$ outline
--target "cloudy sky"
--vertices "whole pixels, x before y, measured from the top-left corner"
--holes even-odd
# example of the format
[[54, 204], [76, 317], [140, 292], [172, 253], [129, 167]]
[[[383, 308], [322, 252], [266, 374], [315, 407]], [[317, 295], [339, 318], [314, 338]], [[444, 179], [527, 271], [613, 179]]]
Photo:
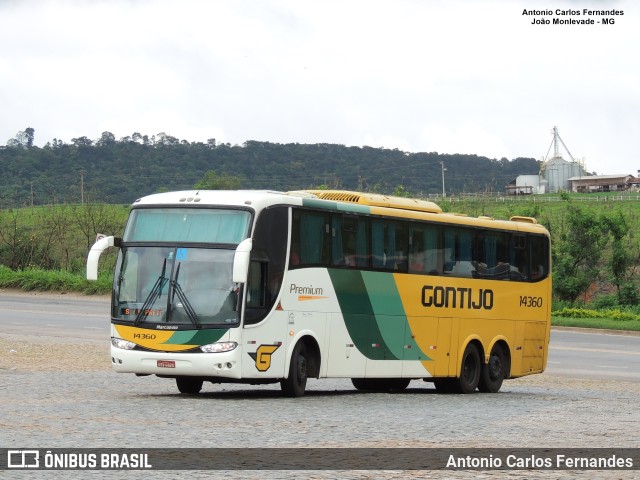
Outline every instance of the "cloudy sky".
[[[37, 146], [57, 138], [69, 143], [73, 137], [99, 138], [105, 130], [120, 138], [136, 132], [150, 136], [162, 132], [185, 140], [240, 144], [248, 140], [277, 142], [324, 143], [393, 148], [406, 151], [477, 154], [491, 158], [546, 157], [555, 125], [574, 159], [584, 159], [587, 170], [603, 174], [636, 174], [640, 166], [640, 1], [525, 0], [108, 0], [0, 0], [0, 146], [27, 127], [34, 127]], [[623, 10], [612, 25], [532, 25], [534, 19], [603, 19], [583, 12], [595, 9]], [[523, 15], [524, 9], [551, 10], [554, 16]], [[579, 10], [580, 15], [556, 16], [556, 10]]]

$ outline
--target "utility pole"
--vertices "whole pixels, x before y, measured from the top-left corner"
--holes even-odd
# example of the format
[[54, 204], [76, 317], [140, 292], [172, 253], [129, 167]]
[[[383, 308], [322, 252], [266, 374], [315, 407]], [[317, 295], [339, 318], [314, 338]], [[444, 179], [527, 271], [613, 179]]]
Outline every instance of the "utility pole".
[[84, 202], [84, 174], [87, 173], [83, 170], [80, 170], [81, 186], [81, 203], [83, 206]]
[[441, 161], [442, 179], [442, 194], [443, 198], [446, 198], [445, 181], [444, 173], [446, 170], [446, 168], [444, 166], [444, 161]]

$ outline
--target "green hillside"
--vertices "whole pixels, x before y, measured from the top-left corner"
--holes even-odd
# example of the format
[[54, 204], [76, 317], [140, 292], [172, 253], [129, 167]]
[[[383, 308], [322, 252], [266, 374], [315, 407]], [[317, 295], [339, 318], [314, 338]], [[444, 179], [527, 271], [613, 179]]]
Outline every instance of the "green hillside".
[[33, 130], [27, 129], [31, 135], [22, 134], [0, 149], [0, 207], [68, 203], [78, 203], [87, 199], [112, 203], [129, 203], [141, 196], [161, 191], [191, 188], [210, 170], [240, 179], [239, 188], [287, 190], [311, 188], [323, 185], [354, 190], [373, 190], [391, 194], [400, 185], [406, 191], [418, 195], [442, 193], [442, 168], [446, 166], [445, 185], [447, 195], [469, 192], [504, 192], [504, 186], [520, 174], [538, 174], [540, 164], [532, 158], [492, 159], [475, 155], [446, 155], [433, 152], [405, 152], [395, 149], [349, 146], [333, 144], [282, 144], [249, 140], [242, 145], [218, 144], [213, 138], [206, 142], [191, 142], [163, 134], [149, 137], [138, 133], [118, 140], [109, 132], [104, 132], [99, 140], [91, 140], [86, 137], [73, 138], [70, 143], [54, 139], [41, 148], [33, 145]]

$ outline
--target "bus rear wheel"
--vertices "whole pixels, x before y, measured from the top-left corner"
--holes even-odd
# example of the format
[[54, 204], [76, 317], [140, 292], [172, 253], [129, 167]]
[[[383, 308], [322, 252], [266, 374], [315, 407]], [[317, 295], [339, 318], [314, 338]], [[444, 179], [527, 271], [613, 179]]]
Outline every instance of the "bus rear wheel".
[[478, 349], [473, 343], [469, 343], [466, 348], [463, 355], [461, 369], [460, 377], [456, 379], [453, 384], [454, 390], [458, 393], [462, 393], [466, 394], [474, 392], [478, 386], [480, 379], [482, 367], [482, 363]]
[[370, 391], [385, 392], [393, 390], [402, 390], [406, 389], [410, 382], [410, 379], [396, 378], [352, 378], [352, 383], [355, 388], [362, 391]]
[[176, 382], [178, 390], [183, 394], [198, 394], [201, 390], [203, 385], [203, 381], [197, 378], [185, 376], [186, 377], [177, 377]]
[[477, 388], [482, 392], [491, 393], [495, 393], [499, 391], [505, 377], [506, 371], [506, 358], [503, 348], [499, 345], [495, 345], [492, 349], [490, 354], [489, 361], [483, 365], [480, 380]]
[[300, 397], [304, 395], [307, 381], [307, 354], [305, 346], [303, 342], [299, 342], [294, 349], [291, 359], [288, 377], [280, 382], [283, 394], [288, 397]]

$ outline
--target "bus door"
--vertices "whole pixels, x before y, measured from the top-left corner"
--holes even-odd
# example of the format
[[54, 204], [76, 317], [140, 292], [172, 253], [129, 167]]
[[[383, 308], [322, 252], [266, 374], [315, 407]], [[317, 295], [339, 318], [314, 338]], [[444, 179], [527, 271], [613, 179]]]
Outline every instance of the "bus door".
[[279, 206], [264, 210], [259, 214], [254, 231], [248, 276], [244, 297], [244, 312], [242, 336], [242, 377], [247, 378], [283, 378], [286, 361], [286, 345], [288, 334], [286, 313], [282, 309], [279, 301], [284, 278], [289, 222], [289, 208]]
[[244, 352], [242, 358], [242, 378], [278, 378], [284, 376], [287, 323], [285, 312], [281, 311], [270, 298], [268, 270], [268, 263], [252, 257], [246, 291], [245, 310], [242, 339], [242, 348]]

